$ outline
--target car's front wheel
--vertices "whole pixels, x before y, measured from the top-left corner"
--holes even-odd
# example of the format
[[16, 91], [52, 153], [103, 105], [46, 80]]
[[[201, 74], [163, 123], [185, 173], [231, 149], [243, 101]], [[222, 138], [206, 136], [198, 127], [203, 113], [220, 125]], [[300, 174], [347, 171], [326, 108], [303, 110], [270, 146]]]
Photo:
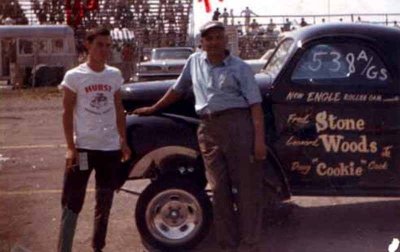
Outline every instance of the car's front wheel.
[[177, 251], [181, 249], [186, 250], [194, 247], [205, 237], [210, 227], [212, 216], [212, 209], [210, 201], [204, 189], [200, 188], [195, 182], [188, 179], [180, 178], [164, 178], [156, 181], [150, 184], [141, 194], [137, 202], [135, 215], [137, 227], [145, 244], [163, 251]]

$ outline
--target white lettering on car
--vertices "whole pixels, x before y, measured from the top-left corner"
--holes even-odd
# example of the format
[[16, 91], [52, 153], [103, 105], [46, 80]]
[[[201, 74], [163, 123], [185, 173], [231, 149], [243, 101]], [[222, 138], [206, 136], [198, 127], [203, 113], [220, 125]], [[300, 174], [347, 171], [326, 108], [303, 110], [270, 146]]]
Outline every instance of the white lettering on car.
[[291, 171], [296, 171], [303, 175], [307, 175], [310, 171], [311, 169], [311, 165], [306, 165], [302, 164], [298, 161], [294, 162], [293, 162], [291, 167]]
[[304, 94], [303, 93], [295, 92], [289, 92], [286, 97], [286, 100], [290, 101], [291, 100], [301, 100], [304, 96]]
[[343, 163], [345, 162], [341, 162], [336, 166], [328, 166], [326, 163], [322, 162], [317, 165], [316, 170], [316, 171], [319, 176], [338, 177], [354, 176], [359, 177], [363, 175], [363, 168], [360, 166], [356, 166], [354, 162], [351, 162], [347, 164]]
[[368, 169], [371, 170], [386, 170], [388, 169], [388, 165], [387, 161], [380, 163], [376, 161], [371, 161], [368, 165]]
[[345, 153], [375, 153], [378, 151], [377, 142], [375, 141], [368, 142], [366, 134], [358, 137], [361, 138], [357, 141], [353, 141], [345, 140], [345, 137], [342, 135], [330, 135], [324, 134], [319, 136], [321, 140], [326, 152], [332, 152], [336, 153], [340, 152]]
[[307, 98], [307, 102], [339, 102], [341, 99], [341, 93], [339, 92], [332, 93], [328, 92], [309, 92]]
[[320, 132], [328, 129], [333, 130], [349, 131], [350, 130], [361, 131], [365, 129], [365, 121], [362, 119], [357, 119], [347, 118], [341, 119], [336, 116], [333, 114], [329, 114], [325, 111], [318, 113], [317, 114], [315, 118], [316, 120], [316, 126], [317, 132]]
[[313, 140], [302, 140], [298, 139], [294, 136], [292, 136], [287, 140], [286, 145], [289, 146], [310, 146], [317, 147], [320, 145], [319, 141], [321, 141], [317, 138]]
[[308, 114], [304, 116], [299, 116], [296, 114], [290, 114], [288, 118], [288, 123], [291, 124], [308, 124], [310, 121], [310, 116], [312, 115]]

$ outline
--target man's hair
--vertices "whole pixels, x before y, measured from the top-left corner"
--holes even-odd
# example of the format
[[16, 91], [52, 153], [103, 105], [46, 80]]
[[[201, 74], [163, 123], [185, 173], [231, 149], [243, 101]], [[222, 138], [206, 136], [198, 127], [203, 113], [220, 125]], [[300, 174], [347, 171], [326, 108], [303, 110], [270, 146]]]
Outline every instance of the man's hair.
[[87, 33], [86, 37], [86, 41], [90, 43], [92, 43], [96, 37], [101, 36], [111, 36], [110, 30], [104, 27], [98, 27], [96, 28], [91, 30]]

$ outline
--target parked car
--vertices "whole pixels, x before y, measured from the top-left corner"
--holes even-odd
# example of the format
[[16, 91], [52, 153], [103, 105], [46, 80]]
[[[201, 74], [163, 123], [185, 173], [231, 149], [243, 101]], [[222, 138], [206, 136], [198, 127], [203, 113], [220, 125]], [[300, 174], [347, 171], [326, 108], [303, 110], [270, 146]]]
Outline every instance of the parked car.
[[255, 74], [260, 72], [263, 69], [267, 62], [269, 58], [272, 54], [274, 50], [275, 49], [268, 49], [264, 55], [263, 55], [258, 59], [251, 59], [245, 60], [246, 63], [250, 65], [251, 68]]
[[[265, 114], [266, 140], [268, 147], [268, 158], [265, 162], [264, 177], [266, 207], [277, 201], [289, 199], [291, 195], [328, 196], [400, 196], [400, 30], [373, 25], [359, 24], [327, 24], [307, 27], [286, 35], [280, 41], [264, 69], [255, 76], [264, 99], [262, 104]], [[203, 165], [197, 142], [196, 131], [199, 121], [193, 109], [193, 95], [189, 94], [185, 99], [156, 115], [143, 117], [133, 115], [127, 116], [127, 137], [134, 154], [127, 177], [132, 180], [150, 178], [151, 182], [141, 194], [136, 205], [136, 225], [145, 242], [164, 251], [181, 248], [188, 249], [196, 245], [207, 233], [212, 217], [209, 197], [204, 189], [206, 184]], [[123, 86], [122, 92], [125, 108], [129, 111], [135, 108], [152, 104], [159, 99], [174, 82], [174, 80], [156, 82], [148, 86], [146, 82]]]
[[160, 48], [154, 48], [152, 49], [150, 61], [140, 62], [137, 67], [138, 71], [136, 74], [137, 78], [136, 79], [140, 81], [145, 81], [165, 79], [173, 79], [178, 77], [181, 72], [186, 61], [189, 56], [193, 53], [193, 49], [189, 47], [162, 47]]

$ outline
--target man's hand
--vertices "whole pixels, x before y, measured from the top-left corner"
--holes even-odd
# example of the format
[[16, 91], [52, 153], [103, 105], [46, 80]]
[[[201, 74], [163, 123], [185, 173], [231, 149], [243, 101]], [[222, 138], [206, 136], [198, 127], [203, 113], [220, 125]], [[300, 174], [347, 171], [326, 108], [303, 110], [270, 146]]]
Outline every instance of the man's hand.
[[134, 110], [133, 113], [139, 115], [150, 115], [155, 113], [156, 111], [154, 107], [152, 106], [148, 107], [144, 107], [140, 108]]
[[182, 94], [173, 90], [171, 87], [162, 98], [153, 105], [152, 106], [139, 108], [133, 111], [134, 114], [141, 115], [151, 115], [166, 108], [172, 104], [178, 101], [182, 98]]
[[265, 143], [263, 139], [257, 140], [256, 138], [254, 148], [254, 156], [255, 160], [260, 161], [265, 160], [267, 156], [267, 149]]
[[76, 165], [77, 165], [78, 162], [77, 161], [79, 157], [79, 155], [75, 147], [69, 147], [68, 149], [67, 147], [66, 157], [65, 155], [66, 161], [66, 166], [67, 168], [71, 168]]
[[122, 143], [121, 146], [122, 160], [120, 161], [124, 162], [130, 159], [132, 153], [129, 147], [126, 143]]

